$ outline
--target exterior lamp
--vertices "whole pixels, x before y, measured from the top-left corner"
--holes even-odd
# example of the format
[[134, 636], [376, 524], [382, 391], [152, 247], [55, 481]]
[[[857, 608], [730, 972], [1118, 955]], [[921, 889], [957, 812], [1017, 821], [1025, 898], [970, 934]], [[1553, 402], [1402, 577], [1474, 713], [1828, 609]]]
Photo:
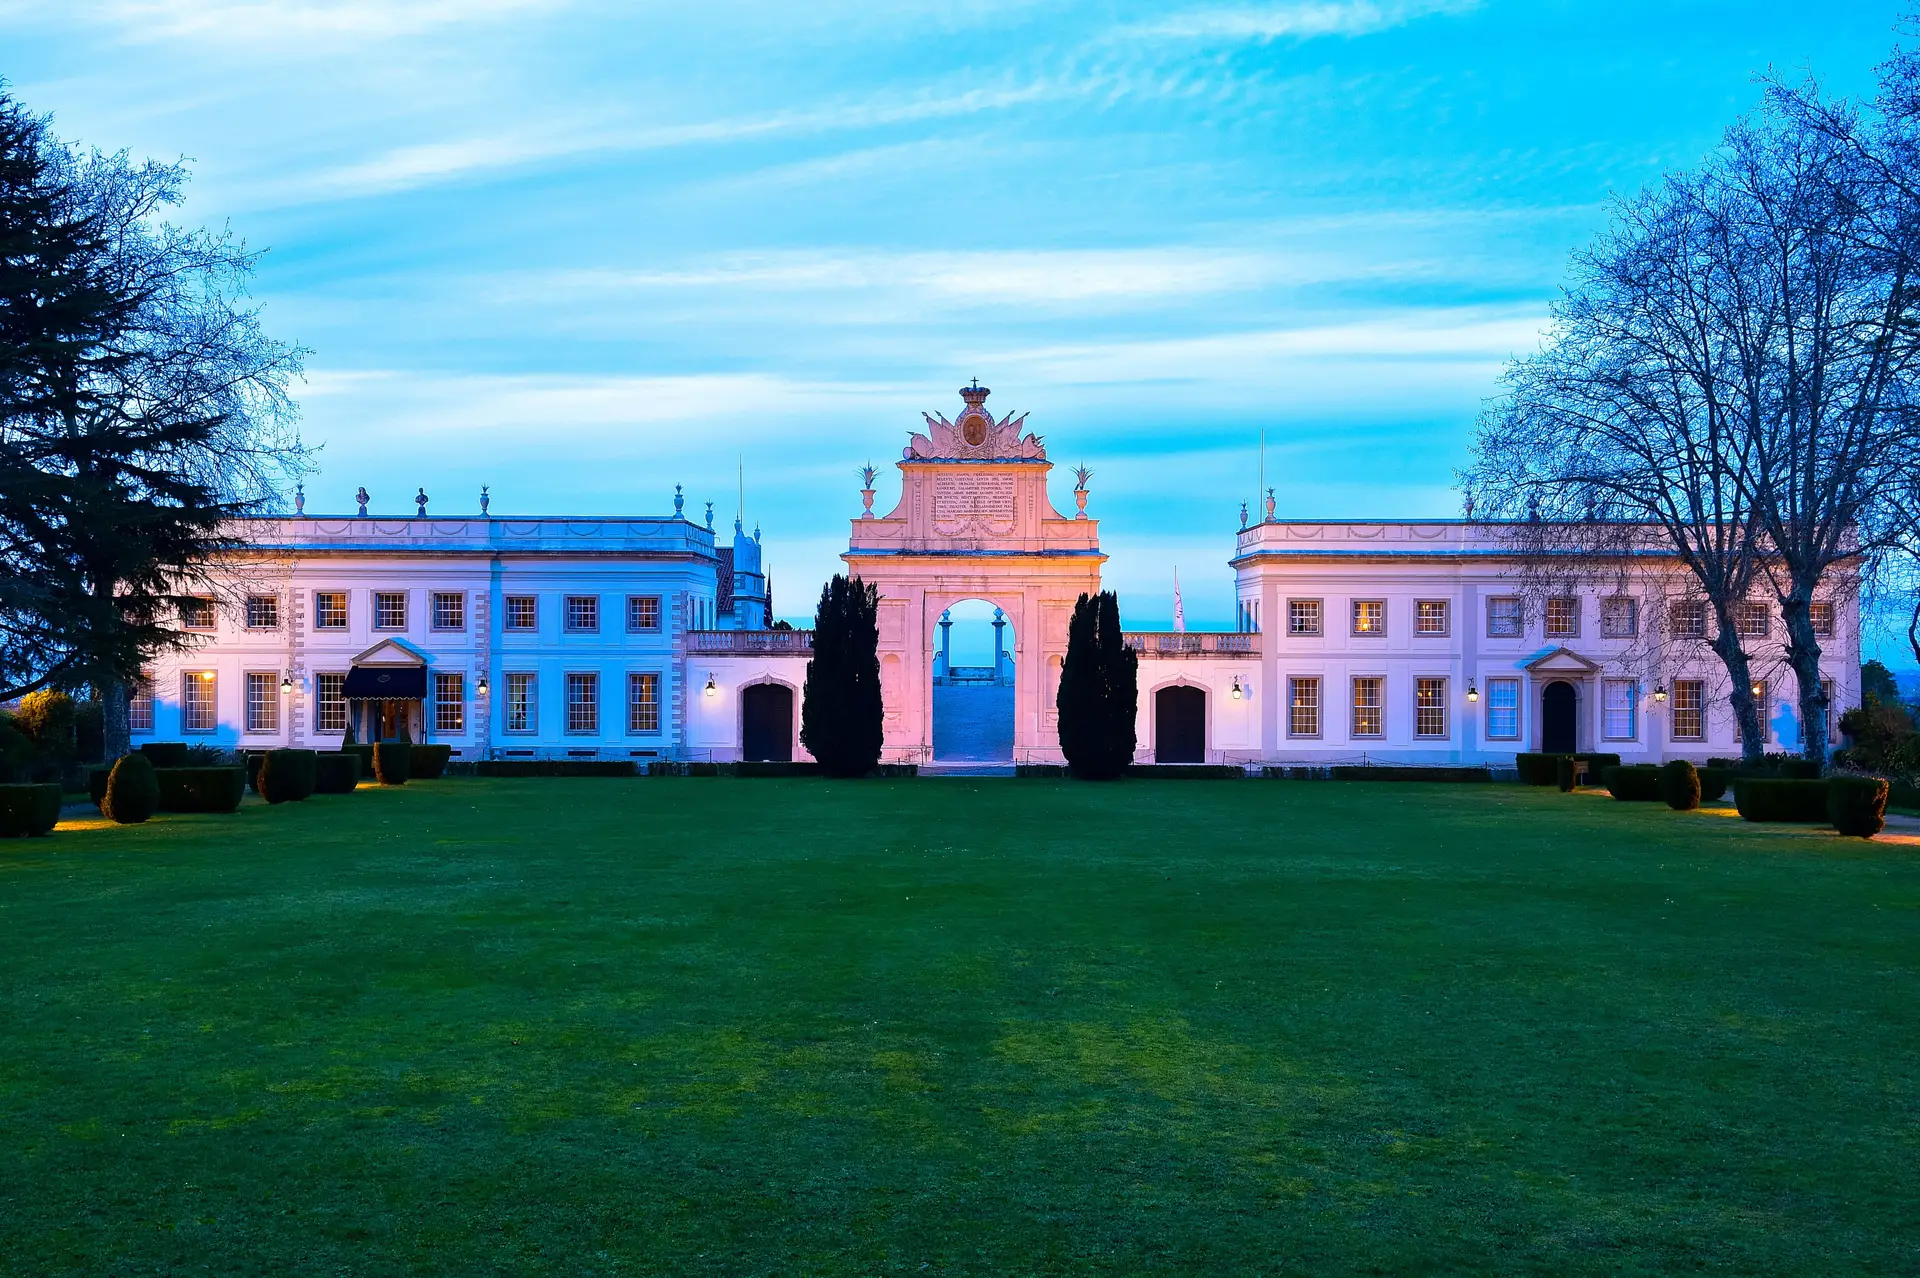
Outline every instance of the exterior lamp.
[[1664, 703], [1667, 698], [1667, 691], [1663, 685], [1658, 685], [1653, 693], [1653, 698], [1656, 703]]
[[1754, 681], [1750, 687], [1751, 694], [1756, 697], [1761, 695], [1763, 687], [1760, 681]]
[[1477, 703], [1479, 696], [1477, 689], [1474, 683], [1470, 680], [1469, 687], [1466, 694], [1466, 698], [1469, 703]]
[[476, 691], [479, 695], [484, 696], [488, 694], [489, 686], [487, 677], [485, 673], [481, 673], [478, 678], [476, 686]]
[[289, 673], [284, 675], [280, 683], [280, 689], [283, 694], [291, 694], [294, 690], [294, 684]]
[[1230, 693], [1232, 699], [1239, 700], [1243, 698], [1243, 690], [1237, 675], [1234, 676]]
[[703, 691], [705, 696], [709, 698], [717, 696], [717, 686], [715, 682], [714, 677], [710, 672]]

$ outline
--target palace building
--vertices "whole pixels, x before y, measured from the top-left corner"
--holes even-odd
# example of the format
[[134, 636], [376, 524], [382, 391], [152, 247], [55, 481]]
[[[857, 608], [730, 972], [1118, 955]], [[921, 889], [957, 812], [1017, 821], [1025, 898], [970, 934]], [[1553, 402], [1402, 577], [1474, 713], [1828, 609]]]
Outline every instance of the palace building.
[[[398, 735], [452, 744], [461, 758], [805, 759], [797, 728], [811, 633], [774, 628], [759, 535], [736, 525], [729, 546], [682, 509], [657, 517], [523, 517], [479, 515], [429, 516], [424, 490], [411, 517], [370, 516], [364, 488], [354, 515], [251, 520], [242, 535], [253, 550], [183, 609], [183, 627], [202, 639], [156, 663], [132, 710], [135, 733], [236, 747], [329, 746]], [[1226, 559], [1236, 577], [1238, 626], [1231, 632], [1135, 632], [1127, 640], [1140, 654], [1139, 761], [1246, 763], [1509, 763], [1519, 750], [1610, 751], [1630, 761], [1732, 754], [1739, 749], [1721, 665], [1704, 644], [1708, 619], [1680, 563], [1656, 554], [1637, 558], [1634, 576], [1587, 588], [1528, 584], [1511, 525], [1465, 520], [1297, 521], [1278, 519], [1270, 496], [1263, 519], [1243, 519]], [[878, 586], [885, 759], [929, 765], [1060, 761], [1055, 700], [1074, 600], [1101, 587], [1098, 521], [1087, 515], [1089, 471], [1077, 471], [1068, 513], [1052, 504], [1045, 443], [1011, 413], [996, 420], [976, 383], [955, 419], [930, 414], [902, 452], [899, 501], [880, 515], [870, 469], [843, 559], [849, 571]], [[1797, 748], [1801, 729], [1776, 608], [1756, 597], [1739, 614], [1773, 748]], [[1859, 619], [1854, 591], [1844, 588], [1814, 604], [1834, 713], [1859, 701]], [[969, 665], [950, 654], [953, 616], [971, 606], [993, 613], [992, 655]]]

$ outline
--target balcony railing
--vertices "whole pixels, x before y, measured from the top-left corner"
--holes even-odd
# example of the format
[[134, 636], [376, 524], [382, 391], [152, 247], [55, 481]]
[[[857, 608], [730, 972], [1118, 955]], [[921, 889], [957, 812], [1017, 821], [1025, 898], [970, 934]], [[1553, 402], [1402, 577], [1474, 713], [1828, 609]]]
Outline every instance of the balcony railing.
[[1124, 636], [1127, 646], [1146, 657], [1173, 658], [1211, 656], [1257, 656], [1259, 652], [1258, 634], [1241, 632], [1127, 632]]
[[686, 651], [693, 655], [786, 655], [809, 656], [812, 651], [813, 632], [809, 630], [695, 630], [686, 633]]

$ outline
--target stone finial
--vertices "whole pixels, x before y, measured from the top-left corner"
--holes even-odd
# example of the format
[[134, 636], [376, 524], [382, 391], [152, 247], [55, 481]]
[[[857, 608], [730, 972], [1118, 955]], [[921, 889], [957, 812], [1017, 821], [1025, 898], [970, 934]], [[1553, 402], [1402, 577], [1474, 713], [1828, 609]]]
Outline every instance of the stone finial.
[[1464, 518], [1469, 521], [1472, 521], [1475, 502], [1474, 495], [1470, 493], [1465, 496], [1463, 504]]
[[1269, 487], [1267, 491], [1265, 506], [1265, 516], [1267, 522], [1273, 522], [1275, 518], [1276, 506], [1275, 488]]
[[1239, 514], [1240, 518], [1240, 526], [1242, 530], [1247, 529], [1249, 522], [1249, 513], [1248, 504], [1243, 501], [1241, 505]]
[[483, 516], [488, 515], [490, 503], [489, 488], [487, 485], [483, 485], [481, 490], [479, 502], [480, 510]]
[[677, 483], [675, 487], [674, 504], [674, 510], [677, 518], [683, 518], [684, 500], [682, 485]]
[[415, 499], [417, 507], [417, 517], [426, 518], [429, 498], [422, 486], [417, 491]]
[[705, 504], [706, 509], [705, 514], [706, 526], [709, 531], [713, 531], [713, 509], [714, 505], [713, 501], [709, 500]]
[[362, 518], [367, 517], [370, 498], [368, 493], [364, 486], [360, 486], [357, 490], [355, 499], [357, 503], [357, 516]]
[[294, 516], [299, 517], [304, 516], [304, 485], [297, 482], [295, 492], [295, 499]]

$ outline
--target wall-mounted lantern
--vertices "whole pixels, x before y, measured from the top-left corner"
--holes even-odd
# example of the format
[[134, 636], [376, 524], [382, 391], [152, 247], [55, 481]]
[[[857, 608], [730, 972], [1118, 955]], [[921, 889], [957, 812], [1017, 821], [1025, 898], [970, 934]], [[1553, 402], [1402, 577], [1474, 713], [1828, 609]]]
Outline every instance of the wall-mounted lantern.
[[1470, 680], [1466, 696], [1469, 703], [1477, 703], [1479, 696], [1477, 688], [1472, 680]]
[[484, 696], [488, 694], [489, 688], [488, 679], [484, 672], [479, 675], [476, 686], [476, 690], [479, 695]]
[[709, 698], [717, 697], [718, 689], [713, 674], [710, 672], [703, 691], [705, 696]]
[[1230, 696], [1235, 700], [1239, 700], [1243, 698], [1243, 688], [1236, 674], [1233, 678]]
[[291, 694], [294, 690], [294, 684], [290, 673], [284, 674], [280, 684], [280, 689], [283, 694]]
[[1667, 698], [1667, 691], [1663, 685], [1657, 685], [1653, 693], [1653, 698], [1656, 703], [1664, 703]]

